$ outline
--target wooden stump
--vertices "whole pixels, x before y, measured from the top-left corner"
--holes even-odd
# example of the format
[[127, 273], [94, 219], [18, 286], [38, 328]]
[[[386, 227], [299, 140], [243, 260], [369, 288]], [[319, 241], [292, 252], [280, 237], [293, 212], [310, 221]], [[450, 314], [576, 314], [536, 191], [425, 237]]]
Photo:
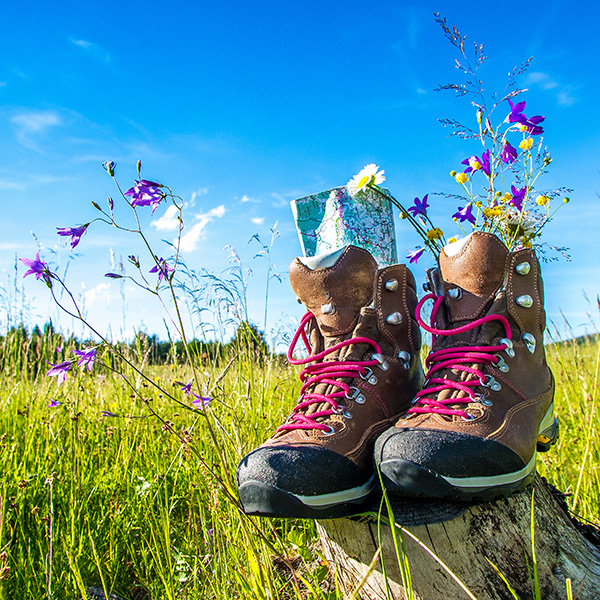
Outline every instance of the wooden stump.
[[[546, 600], [566, 598], [566, 578], [572, 579], [573, 596], [581, 600], [600, 599], [600, 550], [581, 533], [568, 516], [563, 502], [559, 502], [545, 481], [537, 476], [534, 485], [521, 493], [492, 502], [473, 504], [418, 500], [392, 501], [396, 523], [407, 531], [397, 530], [402, 536], [406, 548], [415, 600], [458, 600], [470, 597], [451, 576], [410, 534], [414, 536], [441, 560], [478, 600], [515, 600], [513, 596], [488, 560], [498, 568], [522, 600], [532, 598], [533, 562], [530, 530], [532, 487], [534, 491], [535, 550], [542, 598]], [[325, 557], [337, 570], [339, 579], [347, 596], [363, 578], [378, 548], [378, 524], [376, 518], [320, 520], [317, 525]], [[405, 596], [390, 528], [381, 524], [382, 552], [392, 598], [403, 600]], [[358, 597], [367, 600], [387, 598], [380, 560], [360, 592]], [[374, 514], [378, 509], [378, 505], [373, 507]]]

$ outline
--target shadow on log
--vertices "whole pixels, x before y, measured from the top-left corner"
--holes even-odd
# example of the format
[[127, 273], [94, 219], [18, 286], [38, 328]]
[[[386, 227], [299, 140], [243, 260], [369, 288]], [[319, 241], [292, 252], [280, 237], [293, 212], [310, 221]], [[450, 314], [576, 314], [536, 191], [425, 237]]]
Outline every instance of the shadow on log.
[[[392, 501], [396, 523], [407, 531], [400, 532], [406, 548], [415, 600], [458, 600], [475, 596], [478, 600], [515, 600], [513, 595], [488, 560], [495, 565], [522, 600], [532, 599], [533, 561], [530, 529], [532, 493], [534, 489], [535, 553], [538, 566], [541, 597], [546, 600], [566, 598], [566, 578], [571, 579], [574, 598], [581, 600], [600, 599], [600, 550], [593, 542], [594, 528], [578, 525], [570, 519], [562, 496], [537, 475], [533, 486], [521, 493], [492, 502], [473, 504], [422, 500]], [[376, 517], [324, 520], [317, 524], [325, 556], [335, 566], [346, 597], [363, 578], [378, 548], [378, 525]], [[390, 528], [381, 526], [382, 552], [392, 599], [405, 599]], [[380, 561], [360, 591], [359, 597], [365, 600], [386, 599], [386, 591]], [[468, 594], [428, 552], [408, 535], [413, 535], [430, 549], [460, 580], [473, 595]], [[376, 515], [379, 505], [372, 507]]]

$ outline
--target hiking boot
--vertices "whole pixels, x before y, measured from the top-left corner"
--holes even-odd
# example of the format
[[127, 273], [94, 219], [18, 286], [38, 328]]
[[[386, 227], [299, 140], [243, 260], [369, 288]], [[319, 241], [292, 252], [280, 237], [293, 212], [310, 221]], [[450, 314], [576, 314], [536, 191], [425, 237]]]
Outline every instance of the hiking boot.
[[[331, 254], [293, 260], [290, 269], [290, 282], [296, 294], [308, 309], [292, 341], [288, 354], [289, 363], [305, 366], [300, 376], [302, 383], [298, 403], [289, 417], [268, 441], [245, 457], [238, 466], [237, 479], [240, 499], [245, 513], [269, 516], [305, 518], [334, 518], [358, 513], [374, 486], [373, 447], [375, 439], [395, 422], [400, 414], [407, 409], [424, 380], [419, 357], [420, 331], [413, 315], [417, 302], [414, 278], [405, 265], [394, 265], [380, 269], [368, 251], [354, 246], [347, 246]], [[309, 357], [293, 358], [293, 352], [299, 338], [303, 341]]]
[[[433, 291], [421, 300], [417, 308], [417, 320], [433, 337], [433, 348], [426, 361], [428, 370], [424, 387], [416, 396], [407, 414], [377, 440], [375, 454], [387, 491], [401, 495], [487, 500], [523, 489], [534, 478], [536, 451], [547, 451], [557, 438], [558, 424], [553, 411], [554, 381], [546, 362], [543, 341], [545, 318], [543, 289], [539, 263], [532, 248], [510, 252], [498, 238], [490, 233], [475, 232], [464, 238], [446, 246], [439, 255], [439, 268], [429, 270], [429, 287]], [[421, 306], [428, 300], [434, 300], [430, 327], [420, 317]]]

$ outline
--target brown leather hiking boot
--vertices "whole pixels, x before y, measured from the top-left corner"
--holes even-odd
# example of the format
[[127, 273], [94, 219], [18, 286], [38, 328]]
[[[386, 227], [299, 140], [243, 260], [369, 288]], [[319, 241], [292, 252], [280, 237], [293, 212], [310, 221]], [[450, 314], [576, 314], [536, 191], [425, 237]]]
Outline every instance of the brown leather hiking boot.
[[[439, 268], [429, 271], [430, 286], [434, 293], [426, 295], [417, 306], [417, 321], [434, 336], [433, 348], [427, 359], [427, 379], [408, 413], [376, 441], [375, 456], [387, 490], [400, 495], [491, 499], [523, 489], [534, 478], [536, 451], [546, 451], [557, 440], [558, 424], [553, 412], [554, 381], [546, 362], [543, 341], [545, 322], [542, 281], [538, 261], [533, 250], [523, 249], [511, 253], [497, 237], [489, 233], [476, 232], [446, 247], [440, 253]], [[419, 315], [423, 301], [435, 300], [430, 326], [423, 324]]]
[[[423, 380], [423, 375], [419, 357], [420, 331], [413, 315], [417, 302], [414, 278], [405, 265], [395, 265], [377, 270], [377, 263], [366, 250], [353, 246], [348, 246], [329, 255], [294, 260], [290, 267], [290, 280], [295, 293], [308, 309], [290, 347], [288, 358], [292, 364], [305, 365], [301, 374], [302, 386], [298, 404], [288, 419], [267, 442], [247, 455], [238, 465], [237, 478], [240, 499], [246, 513], [270, 516], [308, 518], [333, 518], [357, 513], [374, 486], [373, 447], [376, 438], [396, 421], [399, 415], [409, 407]], [[298, 339], [303, 340], [308, 353], [308, 358], [295, 359], [292, 354]]]

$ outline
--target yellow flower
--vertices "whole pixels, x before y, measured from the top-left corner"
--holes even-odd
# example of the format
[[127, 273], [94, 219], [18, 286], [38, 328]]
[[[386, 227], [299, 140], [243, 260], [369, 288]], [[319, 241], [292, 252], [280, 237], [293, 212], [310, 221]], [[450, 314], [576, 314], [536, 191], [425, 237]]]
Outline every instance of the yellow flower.
[[467, 174], [465, 173], [459, 173], [455, 175], [455, 179], [459, 184], [463, 184], [467, 182], [469, 178]]
[[512, 195], [508, 192], [504, 194], [501, 199], [504, 202], [508, 202], [512, 199]]
[[437, 239], [441, 239], [443, 235], [443, 231], [439, 228], [435, 228], [430, 230], [426, 233], [428, 240], [432, 241]]
[[563, 203], [565, 203], [565, 204], [569, 202], [570, 200], [570, 198], [566, 197], [563, 199]]
[[536, 198], [536, 204], [540, 206], [544, 206], [548, 204], [550, 202], [550, 198], [545, 195], [541, 195]]
[[449, 245], [451, 243], [452, 243], [456, 242], [458, 239], [459, 238], [453, 237], [448, 240]]
[[450, 172], [450, 176], [453, 177], [457, 176], [456, 175], [456, 171], [454, 170], [453, 170]]
[[501, 215], [503, 211], [502, 207], [497, 207], [489, 208], [487, 207], [483, 209], [484, 215], [487, 217], [493, 217]]
[[529, 137], [521, 141], [519, 145], [519, 147], [523, 150], [530, 150], [533, 144], [533, 138]]

